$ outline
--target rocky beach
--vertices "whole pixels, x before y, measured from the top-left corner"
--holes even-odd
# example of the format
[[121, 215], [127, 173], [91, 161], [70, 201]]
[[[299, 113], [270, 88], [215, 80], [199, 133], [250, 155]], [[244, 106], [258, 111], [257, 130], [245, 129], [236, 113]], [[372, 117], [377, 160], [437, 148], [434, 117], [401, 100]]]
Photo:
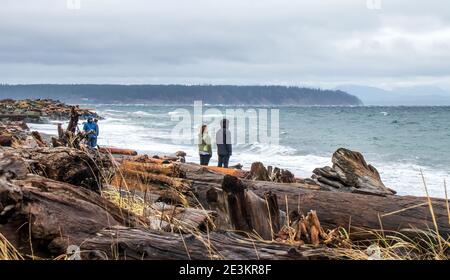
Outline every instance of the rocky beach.
[[[310, 178], [300, 178], [281, 166], [266, 166], [264, 162], [254, 162], [247, 171], [238, 166], [232, 168], [206, 167], [186, 161], [184, 151], [173, 151], [173, 155], [141, 154], [127, 147], [101, 147], [97, 150], [88, 149], [84, 142], [85, 135], [77, 129], [79, 122], [88, 116], [103, 117], [90, 110], [51, 100], [1, 100], [0, 108], [0, 258], [15, 259], [190, 259], [369, 259], [374, 257], [369, 247], [375, 244], [380, 252], [376, 257], [382, 259], [443, 259], [449, 257], [450, 212], [447, 199], [396, 195], [395, 186], [385, 186], [376, 168], [368, 163], [361, 152], [340, 148], [332, 155], [331, 166], [317, 167]], [[28, 123], [52, 121], [68, 121], [67, 127], [55, 126], [58, 136], [51, 137], [29, 129]], [[427, 246], [418, 245], [425, 239], [430, 241]]]

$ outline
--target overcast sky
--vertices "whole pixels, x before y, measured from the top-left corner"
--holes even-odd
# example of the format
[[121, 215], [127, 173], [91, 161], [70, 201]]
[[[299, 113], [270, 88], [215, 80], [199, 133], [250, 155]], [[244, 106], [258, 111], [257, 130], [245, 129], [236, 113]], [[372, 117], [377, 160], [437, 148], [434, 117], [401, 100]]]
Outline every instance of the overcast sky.
[[328, 87], [344, 84], [359, 84], [389, 87], [420, 84], [435, 85], [450, 89], [450, 9], [448, 0], [381, 0], [381, 10], [376, 3], [368, 5], [366, 0], [112, 0], [81, 0], [81, 9], [69, 9], [66, 0], [0, 0], [0, 83], [131, 83], [233, 84], [274, 84]]

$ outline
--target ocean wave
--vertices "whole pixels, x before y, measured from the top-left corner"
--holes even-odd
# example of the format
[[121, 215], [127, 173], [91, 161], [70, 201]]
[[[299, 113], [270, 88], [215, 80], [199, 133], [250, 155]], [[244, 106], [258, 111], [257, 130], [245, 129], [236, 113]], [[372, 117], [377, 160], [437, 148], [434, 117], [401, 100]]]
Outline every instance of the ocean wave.
[[135, 112], [131, 112], [127, 113], [127, 114], [135, 116], [144, 117], [150, 116], [154, 116], [155, 115], [147, 112], [141, 111], [137, 111]]
[[292, 147], [280, 145], [274, 145], [258, 143], [254, 143], [250, 144], [240, 144], [236, 145], [236, 148], [246, 153], [260, 154], [271, 155], [269, 156], [276, 155], [280, 155], [284, 156], [291, 155], [295, 155], [298, 151]]

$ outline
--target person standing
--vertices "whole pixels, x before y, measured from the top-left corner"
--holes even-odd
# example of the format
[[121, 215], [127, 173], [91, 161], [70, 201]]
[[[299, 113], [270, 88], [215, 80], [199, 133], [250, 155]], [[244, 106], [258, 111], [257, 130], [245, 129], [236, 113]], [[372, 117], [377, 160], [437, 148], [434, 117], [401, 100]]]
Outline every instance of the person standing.
[[202, 125], [200, 130], [199, 137], [199, 142], [198, 146], [199, 150], [200, 162], [201, 165], [208, 166], [210, 159], [212, 156], [211, 138], [210, 137], [208, 133], [208, 129], [207, 125]]
[[97, 146], [97, 140], [98, 126], [94, 121], [92, 117], [89, 117], [87, 122], [83, 124], [83, 130], [87, 137], [87, 143], [90, 148], [96, 148]]
[[98, 119], [96, 118], [95, 117], [94, 122], [96, 126], [96, 130], [95, 128], [97, 139], [99, 135], [99, 130]]
[[229, 129], [229, 122], [227, 119], [223, 119], [221, 123], [221, 129], [218, 130], [216, 134], [216, 140], [218, 152], [218, 167], [223, 167], [228, 168], [229, 160], [230, 156], [232, 155], [231, 134], [230, 130]]

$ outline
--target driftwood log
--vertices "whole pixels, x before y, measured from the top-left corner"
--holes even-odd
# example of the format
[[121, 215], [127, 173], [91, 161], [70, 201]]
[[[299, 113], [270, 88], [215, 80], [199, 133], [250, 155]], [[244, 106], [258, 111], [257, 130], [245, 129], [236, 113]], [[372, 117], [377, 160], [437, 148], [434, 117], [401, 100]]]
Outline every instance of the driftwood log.
[[88, 151], [85, 152], [80, 150], [63, 147], [53, 148], [43, 148], [15, 148], [17, 149], [4, 148], [0, 150], [2, 152], [24, 159], [30, 172], [39, 175], [55, 180], [68, 183], [75, 185], [84, 187], [98, 192], [101, 189], [103, 181], [113, 174], [113, 164], [109, 157], [96, 153]]
[[362, 154], [358, 152], [342, 148], [340, 148], [333, 154], [332, 159], [333, 167], [316, 168], [313, 172], [314, 173], [313, 177], [319, 185], [330, 188], [332, 190], [340, 190], [345, 192], [349, 192], [365, 194], [380, 195], [382, 196], [395, 194], [394, 190], [388, 188], [384, 185], [376, 168], [369, 164], [367, 164]]
[[149, 228], [156, 230], [161, 230], [171, 232], [175, 231], [176, 232], [189, 233], [197, 231], [207, 232], [210, 231], [215, 230], [215, 226], [214, 221], [217, 215], [217, 213], [213, 211], [187, 207], [179, 207], [175, 205], [169, 205], [163, 202], [156, 202], [146, 209], [144, 214], [149, 220]]
[[54, 181], [40, 176], [27, 174], [28, 169], [24, 160], [10, 155], [2, 155], [0, 162], [0, 232], [26, 257], [55, 257], [66, 254], [71, 245], [80, 246], [82, 259], [321, 259], [336, 258], [335, 250], [322, 247], [315, 248], [305, 247], [300, 248], [278, 242], [265, 242], [247, 238], [230, 233], [211, 232], [204, 234], [198, 232], [194, 234], [170, 233], [145, 229], [146, 222], [143, 218], [121, 208], [92, 191], [65, 183]]
[[157, 232], [148, 230], [116, 227], [100, 231], [98, 235], [83, 242], [81, 249], [83, 259], [116, 259], [139, 260], [208, 260], [212, 259], [243, 260], [297, 260], [320, 259], [330, 259], [337, 258], [335, 250], [323, 247], [313, 248], [308, 247], [296, 248], [287, 244], [268, 242], [245, 238], [237, 234], [229, 233], [212, 232], [208, 235], [187, 235]]
[[128, 226], [138, 226], [145, 223], [143, 219], [125, 210], [119, 208], [110, 201], [89, 190], [35, 175], [27, 175], [27, 167], [24, 160], [10, 156], [3, 156], [1, 161], [2, 171], [0, 175], [0, 232], [21, 252], [28, 255], [47, 256], [54, 256], [65, 253], [68, 246], [81, 244], [86, 238], [91, 237], [104, 228], [117, 225]]
[[[390, 231], [396, 231], [416, 229], [423, 230], [433, 229], [434, 227], [427, 202], [427, 198], [421, 197], [389, 195], [384, 196], [353, 193], [345, 191], [330, 191], [328, 187], [323, 187], [305, 180], [294, 183], [280, 183], [239, 179], [234, 187], [228, 187], [230, 193], [235, 192], [243, 188], [251, 191], [266, 203], [266, 194], [270, 192], [275, 195], [280, 210], [288, 213], [295, 210], [301, 214], [305, 214], [312, 210], [316, 211], [323, 227], [330, 230], [339, 227], [343, 227], [350, 230], [356, 238], [356, 231], [361, 232], [361, 229], [366, 229]], [[185, 179], [177, 178], [177, 184], [184, 181], [205, 208], [215, 211], [219, 214], [216, 220], [218, 227], [224, 229], [236, 229], [247, 230], [244, 223], [236, 228], [236, 223], [230, 222], [231, 218], [227, 201], [228, 197], [223, 194], [223, 183], [225, 175], [196, 165], [179, 163], [180, 169], [185, 173]], [[445, 199], [432, 198], [433, 206], [440, 232], [445, 236], [450, 233], [450, 224], [449, 226]], [[246, 196], [244, 200], [241, 195], [236, 194], [236, 199], [241, 201], [241, 206], [248, 202]], [[241, 211], [235, 205], [232, 211]], [[246, 218], [243, 214], [235, 214], [242, 218]], [[165, 176], [161, 174], [157, 176]]]
[[[311, 210], [315, 210], [324, 228], [332, 229], [340, 226], [349, 229], [354, 233], [363, 229], [391, 231], [402, 231], [415, 229], [422, 230], [434, 229], [432, 218], [426, 197], [402, 196], [389, 196], [383, 197], [341, 192], [320, 191], [291, 187], [281, 184], [266, 182], [254, 182], [244, 181], [244, 185], [262, 198], [269, 191], [277, 195], [279, 208], [288, 212], [294, 210], [304, 214]], [[450, 235], [450, 226], [448, 222], [448, 214], [445, 199], [432, 198], [432, 203], [435, 217], [441, 234], [445, 237]]]

